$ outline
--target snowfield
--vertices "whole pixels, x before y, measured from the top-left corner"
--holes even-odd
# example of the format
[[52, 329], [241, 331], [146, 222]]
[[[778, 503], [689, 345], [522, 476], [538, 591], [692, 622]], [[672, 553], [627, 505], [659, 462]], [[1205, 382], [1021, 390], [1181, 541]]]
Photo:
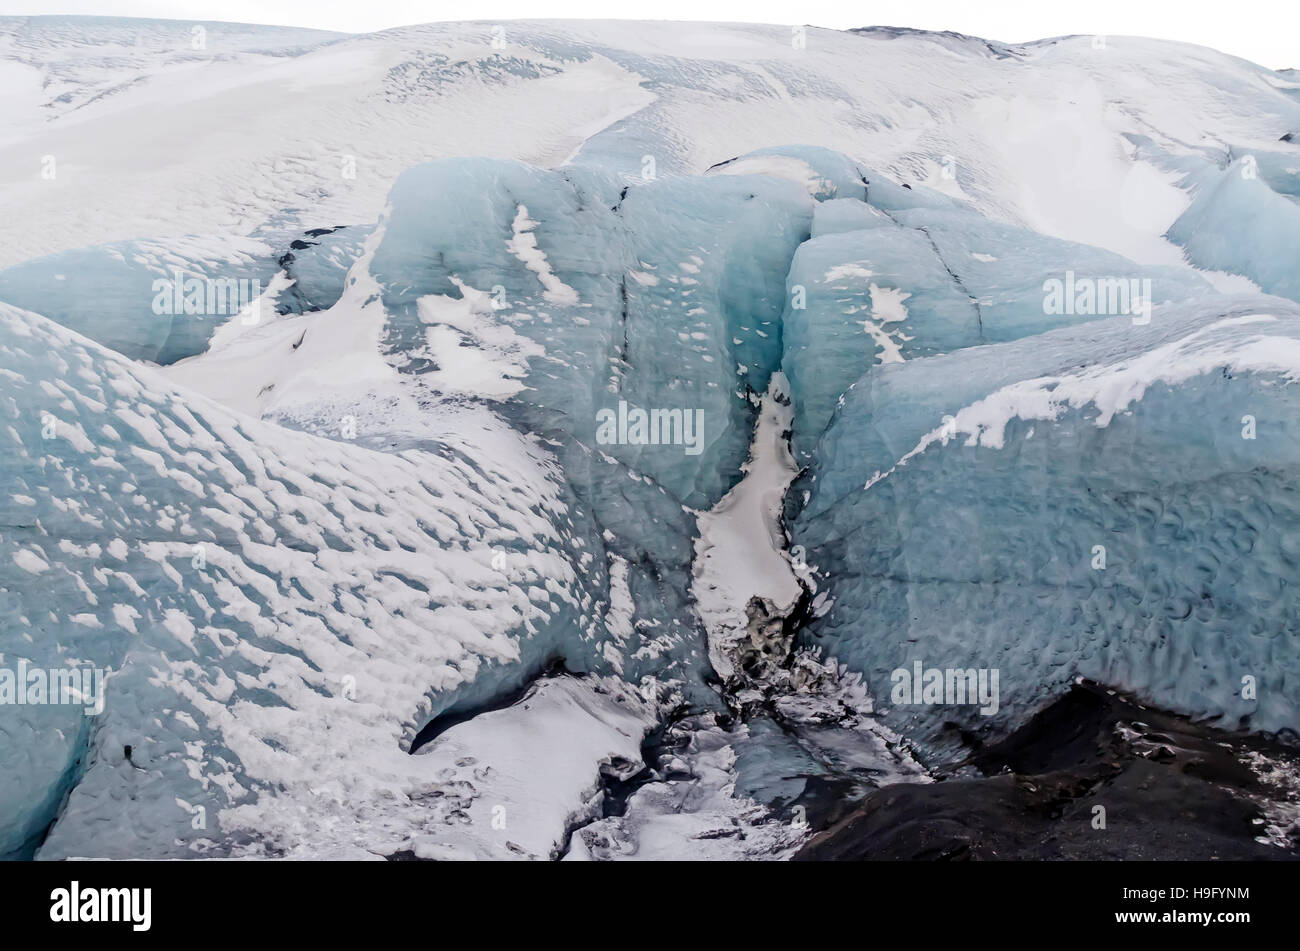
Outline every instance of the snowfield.
[[[909, 30], [599, 21], [428, 24], [362, 36], [232, 24], [64, 17], [0, 18], [0, 858], [788, 859], [825, 823], [827, 789], [851, 802], [885, 785], [929, 783], [979, 745], [1009, 736], [1083, 677], [1218, 727], [1286, 738], [1300, 731], [1300, 421], [1300, 81], [1212, 50], [1135, 37], [1066, 37], [1019, 45]], [[890, 674], [913, 666], [1001, 672], [996, 715], [963, 702], [898, 699]], [[19, 669], [106, 671], [102, 712], [35, 698], [11, 676]], [[1268, 806], [1270, 846], [1294, 848], [1293, 810]]]

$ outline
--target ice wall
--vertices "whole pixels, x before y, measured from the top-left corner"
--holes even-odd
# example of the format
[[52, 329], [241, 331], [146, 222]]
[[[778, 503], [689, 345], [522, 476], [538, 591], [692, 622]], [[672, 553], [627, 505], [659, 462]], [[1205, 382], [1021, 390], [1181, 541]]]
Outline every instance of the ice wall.
[[[1131, 690], [1157, 704], [1261, 730], [1298, 728], [1293, 686], [1300, 664], [1293, 640], [1299, 607], [1291, 589], [1297, 563], [1300, 511], [1294, 488], [1300, 456], [1294, 430], [1300, 361], [1300, 311], [1286, 300], [1250, 298], [1159, 308], [1150, 326], [1102, 321], [878, 369], [848, 392], [810, 467], [791, 492], [792, 535], [816, 569], [819, 616], [803, 631], [807, 639], [860, 671], [891, 722], [944, 754], [959, 744], [954, 725], [979, 735], [998, 735], [1079, 674]], [[927, 668], [1000, 670], [1000, 705], [990, 717], [967, 705], [893, 703], [893, 672], [919, 661]]]
[[[1237, 160], [1224, 169], [1202, 172], [1196, 179], [1195, 197], [1188, 208], [1169, 229], [1169, 238], [1184, 247], [1190, 260], [1198, 266], [1248, 276], [1267, 292], [1300, 301], [1300, 206], [1295, 199], [1296, 175], [1286, 175], [1281, 157], [1264, 156], [1263, 164], [1252, 154]], [[1300, 155], [1289, 158], [1292, 168], [1300, 167]], [[1273, 187], [1291, 189], [1280, 193]]]

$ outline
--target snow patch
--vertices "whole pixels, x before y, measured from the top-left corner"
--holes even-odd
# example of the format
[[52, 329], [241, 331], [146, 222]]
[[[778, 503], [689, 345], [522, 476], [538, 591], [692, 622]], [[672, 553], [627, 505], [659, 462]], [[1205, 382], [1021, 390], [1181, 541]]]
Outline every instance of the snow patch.
[[521, 203], [517, 207], [517, 212], [512, 224], [513, 237], [507, 241], [507, 247], [527, 268], [535, 273], [545, 289], [542, 297], [553, 303], [568, 305], [577, 304], [579, 300], [577, 292], [558, 278], [553, 272], [549, 262], [538, 246], [535, 231], [539, 223], [529, 217], [527, 207]]

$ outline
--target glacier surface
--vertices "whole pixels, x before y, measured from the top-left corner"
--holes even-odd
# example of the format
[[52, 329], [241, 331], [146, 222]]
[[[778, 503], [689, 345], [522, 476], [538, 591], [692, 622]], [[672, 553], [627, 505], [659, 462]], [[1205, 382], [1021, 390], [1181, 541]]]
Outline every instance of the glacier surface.
[[[928, 781], [973, 743], [1003, 738], [1083, 676], [1192, 717], [1285, 737], [1300, 731], [1298, 617], [1300, 304], [1298, 233], [1300, 82], [1236, 59], [1159, 41], [1071, 37], [1011, 46], [940, 33], [808, 30], [806, 48], [777, 26], [552, 22], [511, 24], [502, 50], [484, 24], [441, 24], [360, 36], [212, 23], [199, 50], [174, 22], [0, 17], [6, 241], [0, 243], [0, 670], [106, 670], [102, 712], [51, 702], [0, 705], [0, 857], [785, 858], [801, 845], [826, 793]], [[913, 667], [998, 671], [997, 712], [896, 693], [895, 674]], [[255, 308], [185, 304], [185, 280], [253, 290]], [[209, 116], [245, 116], [238, 136]]]

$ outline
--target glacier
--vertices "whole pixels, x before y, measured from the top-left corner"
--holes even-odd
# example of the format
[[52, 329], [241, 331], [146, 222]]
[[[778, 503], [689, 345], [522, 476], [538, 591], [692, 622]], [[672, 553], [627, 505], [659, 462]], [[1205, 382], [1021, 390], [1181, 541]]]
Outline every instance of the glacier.
[[[1069, 37], [1018, 45], [892, 29], [810, 32], [802, 49], [778, 26], [517, 22], [499, 48], [484, 24], [436, 24], [362, 36], [209, 23], [204, 51], [178, 44], [176, 23], [0, 17], [0, 72], [12, 85], [0, 147], [9, 240], [0, 243], [0, 669], [107, 671], [102, 713], [50, 703], [0, 704], [0, 858], [786, 859], [864, 796], [936, 784], [1023, 729], [1086, 680], [1164, 710], [1289, 748], [1300, 730], [1298, 617], [1300, 304], [1297, 181], [1300, 84], [1284, 73], [1154, 39]], [[912, 667], [998, 672], [998, 708], [917, 700], [895, 684]], [[249, 290], [236, 306], [185, 305], [185, 279]], [[129, 148], [169, 122], [190, 134], [185, 147]], [[202, 115], [247, 115], [238, 137], [203, 125]], [[1295, 850], [1295, 830], [1272, 818], [1270, 846]], [[94, 28], [101, 55], [74, 52]]]
[[[1294, 440], [1289, 434], [1297, 366], [1295, 306], [1276, 298], [1269, 307], [1254, 299], [1157, 312], [1150, 327], [1092, 324], [887, 368], [854, 386], [822, 440], [824, 449], [793, 489], [804, 494], [791, 532], [824, 576], [825, 612], [804, 629], [809, 638], [860, 669], [896, 727], [941, 747], [944, 729], [995, 730], [1040, 705], [1044, 696], [1078, 676], [1124, 685], [1156, 703], [1270, 731], [1295, 729], [1290, 684], [1298, 674], [1285, 647], [1296, 609], [1288, 589], [1296, 554], [1288, 526], [1294, 516]], [[995, 667], [1001, 670], [1002, 709], [987, 719], [968, 709], [913, 709], [910, 697], [891, 705], [891, 671], [941, 659], [944, 667]], [[884, 640], [862, 635], [863, 617], [894, 617], [899, 635]], [[1258, 695], [1243, 699], [1242, 677], [1259, 683]]]

